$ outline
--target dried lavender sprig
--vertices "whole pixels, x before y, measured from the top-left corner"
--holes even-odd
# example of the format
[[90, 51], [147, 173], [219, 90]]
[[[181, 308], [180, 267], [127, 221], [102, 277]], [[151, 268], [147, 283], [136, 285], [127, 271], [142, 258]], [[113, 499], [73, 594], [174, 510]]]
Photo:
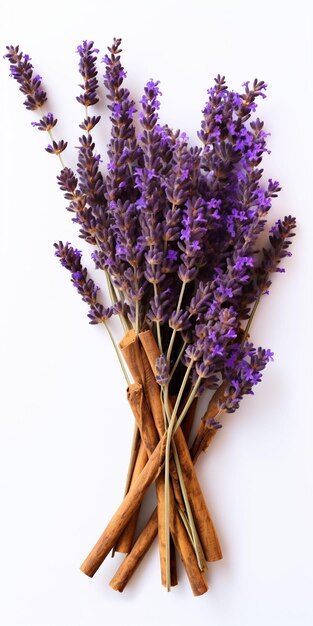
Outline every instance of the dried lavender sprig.
[[84, 301], [90, 306], [88, 316], [90, 320], [89, 324], [97, 324], [102, 323], [105, 327], [112, 341], [116, 353], [128, 386], [131, 382], [129, 378], [115, 340], [109, 327], [106, 321], [118, 311], [112, 306], [106, 308], [98, 302], [97, 297], [99, 289], [88, 275], [87, 269], [83, 267], [81, 261], [82, 255], [81, 251], [73, 248], [68, 242], [64, 244], [61, 242], [53, 244], [56, 250], [55, 255], [60, 259], [61, 265], [71, 272], [71, 281]]
[[270, 231], [269, 241], [271, 248], [269, 249], [263, 248], [263, 261], [260, 267], [256, 269], [256, 276], [255, 280], [256, 286], [256, 298], [245, 329], [242, 341], [245, 341], [248, 336], [251, 324], [263, 294], [268, 294], [271, 281], [269, 277], [271, 273], [275, 272], [284, 273], [286, 269], [279, 267], [282, 259], [288, 256], [291, 256], [291, 252], [287, 251], [291, 244], [291, 238], [296, 235], [293, 231], [296, 227], [296, 219], [290, 215], [285, 216], [283, 220], [278, 220]]
[[248, 82], [244, 83], [246, 93], [240, 94], [228, 90], [224, 76], [218, 75], [215, 81], [214, 87], [208, 90], [209, 99], [203, 111], [204, 116], [198, 136], [204, 144], [204, 150], [202, 154], [202, 166], [211, 173], [209, 181], [210, 187], [215, 193], [222, 194], [223, 200], [227, 199], [225, 191], [230, 191], [236, 180], [235, 168], [241, 153], [245, 148], [243, 141], [246, 135], [245, 123], [256, 109], [256, 97], [265, 97], [264, 91], [267, 87], [263, 81], [255, 80], [251, 90]]
[[3, 57], [8, 59], [10, 63], [10, 68], [11, 76], [18, 82], [20, 91], [26, 96], [26, 100], [24, 102], [25, 107], [29, 110], [36, 110], [41, 108], [47, 99], [46, 93], [41, 86], [42, 77], [37, 74], [34, 77], [34, 69], [28, 54], [25, 54], [19, 50], [19, 46], [14, 47], [15, 46], [6, 46], [7, 52]]
[[296, 218], [289, 215], [290, 216], [285, 216], [283, 220], [279, 219], [271, 229], [269, 237], [270, 249], [263, 249], [263, 263], [258, 271], [257, 280], [257, 288], [264, 293], [268, 293], [268, 289], [271, 283], [268, 278], [271, 273], [275, 272], [284, 273], [285, 269], [278, 266], [285, 257], [293, 256], [291, 252], [287, 251], [291, 244], [291, 239], [296, 235], [293, 231], [296, 227]]
[[[10, 63], [10, 75], [17, 81], [20, 86], [20, 91], [27, 96], [24, 104], [27, 109], [32, 111], [41, 110], [47, 99], [47, 95], [41, 86], [42, 77], [37, 74], [34, 77], [34, 68], [30, 61], [30, 56], [19, 50], [19, 46], [6, 46], [7, 52], [3, 57], [8, 59]], [[54, 118], [52, 113], [48, 113], [47, 115], [42, 117], [38, 123], [33, 122], [32, 125], [39, 128], [39, 130], [48, 132], [52, 143], [47, 146], [46, 151], [51, 154], [55, 154], [59, 159], [63, 169], [64, 165], [61, 154], [67, 148], [67, 142], [63, 140], [55, 142], [52, 132], [52, 128], [57, 124], [57, 119]]]
[[225, 372], [225, 379], [228, 383], [225, 389], [223, 396], [219, 401], [219, 410], [231, 413], [238, 409], [240, 402], [245, 394], [253, 394], [253, 387], [261, 381], [262, 377], [262, 371], [270, 361], [273, 361], [273, 353], [268, 348], [267, 350], [260, 348], [256, 349], [251, 343], [245, 342], [245, 343], [234, 347], [231, 357], [226, 361]]
[[94, 47], [94, 42], [85, 40], [76, 48], [79, 55], [79, 71], [85, 81], [80, 86], [84, 93], [76, 97], [77, 101], [84, 106], [86, 119], [80, 126], [86, 130], [87, 134], [79, 138], [80, 145], [78, 163], [77, 169], [79, 177], [79, 183], [80, 189], [87, 197], [88, 203], [91, 207], [95, 205], [102, 204], [106, 205], [105, 200], [105, 186], [103, 178], [99, 168], [99, 164], [101, 160], [101, 156], [95, 154], [95, 145], [92, 140], [91, 131], [100, 120], [100, 116], [90, 118], [88, 112], [89, 107], [96, 104], [99, 100], [97, 91], [98, 89], [98, 84], [96, 62], [99, 50]]
[[[108, 207], [112, 220], [116, 243], [114, 253], [116, 263], [120, 265], [123, 279], [127, 284], [127, 296], [135, 308], [135, 326], [139, 331], [139, 303], [144, 293], [144, 285], [142, 265], [142, 250], [138, 240], [139, 234], [138, 211], [135, 201], [138, 197], [138, 193], [134, 187], [133, 173], [138, 164], [141, 157], [142, 151], [137, 142], [133, 120], [133, 116], [136, 110], [128, 89], [123, 86], [126, 73], [120, 61], [121, 46], [121, 39], [114, 38], [112, 45], [108, 49], [109, 53], [102, 59], [105, 64], [104, 84], [108, 92], [107, 97], [109, 101], [110, 119], [112, 123], [111, 138], [108, 147], [109, 164], [106, 178]], [[125, 218], [130, 228], [125, 229]], [[131, 214], [132, 219], [128, 220]]]
[[108, 92], [107, 97], [109, 101], [110, 119], [112, 123], [111, 139], [108, 148], [109, 163], [107, 181], [107, 191], [109, 200], [126, 199], [122, 192], [129, 192], [133, 186], [133, 177], [132, 179], [133, 168], [140, 156], [141, 152], [136, 140], [135, 128], [133, 122], [133, 116], [136, 110], [134, 101], [130, 97], [129, 90], [123, 87], [123, 82], [126, 76], [126, 73], [120, 61], [121, 45], [121, 39], [114, 38], [112, 45], [108, 49], [109, 53], [102, 59], [105, 65], [104, 84]]
[[[140, 207], [139, 220], [141, 231], [140, 241], [145, 251], [146, 269], [144, 275], [147, 281], [153, 286], [154, 296], [154, 303], [158, 306], [159, 293], [158, 286], [164, 279], [161, 269], [163, 257], [162, 216], [162, 209], [160, 201], [160, 191], [156, 183], [160, 177], [160, 171], [163, 166], [158, 150], [162, 139], [162, 132], [158, 122], [158, 111], [160, 107], [159, 97], [161, 93], [159, 87], [159, 81], [154, 81], [150, 79], [146, 85], [140, 102], [142, 107], [139, 118], [143, 131], [140, 136], [143, 150], [144, 167], [136, 169], [136, 186], [141, 196], [138, 206]], [[159, 348], [161, 353], [163, 352], [160, 326], [160, 322], [157, 318], [156, 325]]]
[[55, 255], [60, 259], [61, 265], [71, 272], [71, 280], [73, 284], [82, 298], [90, 307], [88, 315], [90, 319], [90, 323], [94, 324], [106, 322], [114, 313], [113, 306], [106, 309], [98, 302], [97, 295], [99, 291], [99, 287], [95, 285], [94, 281], [89, 276], [86, 268], [83, 267], [81, 262], [82, 252], [77, 249], [74, 249], [68, 242], [64, 244], [61, 240], [59, 243], [55, 243], [54, 246], [56, 250]]
[[[106, 186], [99, 167], [101, 160], [101, 156], [95, 153], [95, 145], [92, 138], [91, 132], [95, 126], [100, 120], [100, 116], [94, 117], [90, 117], [88, 111], [89, 107], [96, 104], [99, 100], [97, 92], [98, 88], [98, 84], [96, 64], [98, 49], [94, 48], [94, 41], [85, 41], [76, 48], [80, 58], [79, 63], [79, 70], [84, 80], [84, 84], [79, 86], [83, 89], [83, 94], [77, 97], [77, 101], [85, 107], [85, 120], [80, 126], [88, 133], [79, 138], [80, 145], [77, 169], [79, 177], [79, 188], [86, 199], [89, 206], [91, 215], [97, 219], [103, 216], [106, 222], [105, 226], [109, 227], [110, 220], [107, 211], [107, 204], [105, 196]], [[103, 267], [112, 304], [116, 304], [118, 300], [111, 278], [106, 268]], [[125, 317], [120, 310], [119, 317], [125, 331], [129, 328], [128, 327]], [[100, 239], [95, 232], [95, 243], [99, 251], [103, 249]]]
[[[98, 84], [96, 62], [99, 51], [98, 49], [94, 48], [94, 42], [85, 40], [76, 48], [80, 58], [79, 63], [79, 71], [83, 78], [83, 82], [80, 86], [84, 93], [76, 97], [77, 101], [87, 108], [92, 105], [95, 105], [99, 100], [97, 93]], [[86, 111], [86, 117], [88, 117], [87, 110]]]

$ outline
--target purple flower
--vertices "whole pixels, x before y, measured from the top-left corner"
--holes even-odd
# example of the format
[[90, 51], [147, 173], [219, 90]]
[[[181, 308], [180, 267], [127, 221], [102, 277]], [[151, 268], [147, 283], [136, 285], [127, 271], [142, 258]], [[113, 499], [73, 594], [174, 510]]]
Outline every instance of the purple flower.
[[54, 141], [45, 148], [46, 151], [51, 154], [60, 155], [66, 148], [68, 144], [64, 141], [62, 140], [58, 142]]
[[84, 120], [79, 126], [82, 129], [89, 133], [99, 122], [101, 118], [100, 116], [93, 116], [91, 117], [87, 116]]
[[57, 119], [55, 118], [54, 118], [53, 114], [49, 112], [47, 115], [42, 117], [39, 122], [32, 122], [31, 125], [38, 128], [38, 130], [45, 131], [49, 131], [53, 129], [57, 123]]
[[156, 380], [161, 386], [167, 384], [169, 380], [169, 373], [167, 364], [166, 355], [162, 354], [157, 358], [156, 363]]
[[81, 251], [75, 249], [68, 243], [64, 244], [60, 240], [59, 244], [55, 243], [54, 246], [56, 250], [55, 255], [60, 259], [61, 265], [71, 272], [71, 280], [73, 284], [82, 298], [90, 307], [88, 315], [91, 324], [96, 324], [104, 322], [115, 313], [114, 308], [110, 307], [106, 309], [97, 301], [99, 289], [88, 275], [87, 269], [82, 266], [81, 259], [82, 255]]
[[104, 199], [105, 187], [103, 177], [100, 171], [99, 166], [100, 159], [99, 155], [95, 154], [95, 144], [90, 134], [79, 137], [79, 155], [78, 159], [77, 170], [79, 177], [79, 187], [81, 191], [85, 196], [90, 206], [99, 205], [104, 205]]
[[41, 84], [42, 78], [38, 75], [33, 76], [34, 70], [33, 65], [31, 64], [29, 55], [23, 53], [19, 51], [19, 46], [6, 46], [7, 52], [4, 57], [10, 61], [10, 68], [11, 76], [17, 81], [20, 86], [20, 90], [26, 97], [24, 104], [28, 110], [35, 110], [41, 108], [47, 99], [46, 92], [42, 89]]
[[271, 281], [269, 277], [271, 273], [276, 272], [284, 273], [284, 269], [279, 267], [282, 260], [292, 255], [288, 249], [292, 243], [291, 239], [295, 236], [294, 230], [296, 227], [296, 219], [289, 215], [282, 220], [278, 220], [272, 228], [271, 227], [269, 238], [270, 248], [263, 248], [263, 260], [261, 266], [256, 269], [256, 283], [257, 295], [267, 292], [271, 284]]
[[166, 258], [171, 261], [176, 261], [178, 256], [178, 252], [174, 250], [169, 250], [167, 253]]
[[[121, 40], [114, 38], [112, 46], [107, 49], [111, 52], [102, 59], [105, 65], [104, 84], [107, 90], [107, 97], [109, 101], [110, 119], [112, 123], [111, 138], [108, 148], [109, 165], [106, 180], [106, 196], [109, 204], [117, 200], [135, 199], [133, 174], [141, 154], [141, 150], [137, 142], [133, 120], [133, 116], [136, 110], [134, 101], [130, 97], [129, 91], [122, 86], [126, 73], [120, 62]], [[121, 186], [121, 180], [126, 184]]]
[[99, 100], [97, 96], [98, 82], [96, 65], [97, 55], [100, 51], [94, 47], [94, 41], [85, 41], [76, 48], [80, 58], [79, 63], [79, 70], [84, 82], [80, 86], [83, 91], [81, 95], [76, 98], [78, 102], [82, 104], [86, 107], [96, 104]]
[[213, 418], [208, 420], [207, 419], [206, 424], [207, 428], [217, 430], [221, 428], [222, 428], [222, 424]]
[[246, 342], [242, 346], [238, 345], [233, 347], [230, 356], [226, 362], [225, 374], [228, 385], [224, 393], [224, 397], [219, 404], [219, 408], [228, 412], [234, 412], [238, 407], [244, 395], [249, 394], [253, 394], [253, 387], [261, 381], [262, 377], [262, 372], [269, 361], [273, 361], [273, 352], [268, 349], [266, 350], [261, 348], [255, 349], [251, 344]]

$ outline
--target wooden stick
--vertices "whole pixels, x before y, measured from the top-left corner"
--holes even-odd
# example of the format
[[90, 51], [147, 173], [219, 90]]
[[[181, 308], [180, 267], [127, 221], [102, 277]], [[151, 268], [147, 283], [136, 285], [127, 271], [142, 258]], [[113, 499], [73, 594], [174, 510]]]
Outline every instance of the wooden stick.
[[[222, 554], [217, 534], [212, 521], [204, 499], [200, 485], [195, 472], [193, 463], [181, 428], [177, 428], [174, 438], [183, 474], [185, 484], [194, 520], [205, 557], [207, 561], [214, 561], [222, 558]], [[155, 375], [156, 360], [160, 353], [152, 332], [148, 330], [138, 334], [148, 359], [152, 370]], [[151, 389], [153, 384], [151, 381], [150, 387]], [[154, 384], [157, 384], [154, 377]]]
[[140, 474], [130, 487], [129, 491], [99, 539], [81, 566], [81, 570], [87, 575], [92, 577], [100, 566], [116, 542], [121, 533], [128, 523], [132, 516], [139, 506], [147, 489], [156, 479], [163, 467], [164, 461], [166, 442], [166, 432]]

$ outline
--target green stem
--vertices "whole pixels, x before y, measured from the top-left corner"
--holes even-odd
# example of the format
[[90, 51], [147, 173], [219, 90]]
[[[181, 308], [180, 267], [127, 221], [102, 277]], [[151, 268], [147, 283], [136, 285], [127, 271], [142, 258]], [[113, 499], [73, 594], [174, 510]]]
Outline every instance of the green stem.
[[244, 331], [243, 337], [241, 343], [243, 344], [245, 341], [248, 335], [254, 316], [260, 301], [261, 297], [262, 294], [260, 292], [260, 294], [255, 302], [249, 318], [248, 322]]
[[177, 510], [183, 522], [190, 540], [192, 543], [192, 536], [190, 526], [186, 516], [179, 506], [177, 506]]
[[131, 382], [128, 375], [126, 370], [120, 353], [117, 345], [110, 329], [106, 322], [103, 322], [104, 326], [105, 326], [108, 333], [112, 342], [113, 346], [118, 358], [120, 364], [128, 386], [132, 383]]
[[[60, 154], [55, 155], [59, 158], [62, 168], [63, 170], [65, 166], [62, 156], [61, 158], [61, 154]], [[54, 139], [53, 134], [50, 128], [48, 131], [48, 133], [53, 144]]]
[[[109, 275], [106, 269], [104, 269], [105, 276], [107, 284], [109, 294], [111, 301], [113, 305], [118, 301], [114, 287], [112, 283], [111, 277]], [[126, 333], [128, 329], [129, 331], [129, 326], [125, 317], [125, 316], [120, 313], [119, 312], [119, 317], [124, 330]], [[96, 241], [98, 249], [100, 249], [100, 243], [96, 237]]]
[[[193, 543], [193, 542], [190, 525], [188, 520], [185, 514], [178, 505], [177, 510], [182, 520], [185, 527], [191, 543]], [[207, 571], [207, 567], [206, 560], [200, 541], [197, 534], [198, 542], [198, 548], [200, 555], [202, 567], [201, 565], [201, 571]]]
[[139, 304], [138, 300], [136, 300], [135, 309], [135, 331], [138, 336], [139, 333]]
[[137, 451], [140, 438], [139, 429], [137, 424], [135, 421], [132, 441], [131, 450], [130, 461], [127, 474], [124, 493], [124, 497], [127, 494], [130, 486], [131, 481], [136, 460], [136, 451]]
[[[167, 353], [167, 359], [168, 369], [170, 366], [170, 360], [173, 347], [175, 338], [177, 331], [173, 329]], [[177, 313], [179, 312], [182, 302], [187, 282], [183, 282], [182, 285], [178, 301], [176, 312]]]
[[185, 340], [181, 349], [173, 367], [170, 373], [168, 383], [170, 382], [178, 366], [184, 352], [186, 347], [187, 343]]
[[174, 434], [181, 424], [187, 412], [195, 397], [200, 385], [201, 381], [201, 377], [199, 376], [194, 387], [182, 412], [177, 420], [174, 431]]
[[[161, 333], [160, 322], [158, 321], [156, 321], [157, 334], [158, 346], [161, 354], [163, 354], [162, 340]], [[156, 283], [153, 283], [154, 289], [154, 294], [156, 298], [158, 294], [157, 287]]]

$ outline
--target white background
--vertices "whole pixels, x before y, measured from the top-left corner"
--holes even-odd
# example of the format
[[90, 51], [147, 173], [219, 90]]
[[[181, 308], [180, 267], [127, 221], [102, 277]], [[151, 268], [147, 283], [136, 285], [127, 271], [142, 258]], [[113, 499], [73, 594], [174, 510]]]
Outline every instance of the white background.
[[[76, 46], [85, 38], [94, 39], [103, 54], [115, 35], [123, 38], [123, 60], [128, 73], [127, 83], [138, 103], [144, 82], [151, 77], [161, 79], [163, 121], [185, 130], [194, 141], [208, 87], [218, 72], [226, 74], [230, 87], [239, 90], [243, 81], [257, 77], [268, 82], [268, 97], [259, 110], [271, 132], [271, 156], [265, 159], [265, 173], [282, 182], [283, 190], [273, 207], [271, 221], [290, 213], [297, 215], [298, 233], [286, 274], [275, 276], [270, 296], [261, 305], [251, 333], [255, 344], [273, 348], [275, 356], [254, 396], [245, 399], [238, 413], [225, 419], [223, 429], [197, 468], [222, 543], [224, 560], [209, 567], [209, 593], [194, 600], [182, 570], [179, 584], [169, 595], [160, 584], [156, 542], [122, 596], [107, 586], [121, 557], [108, 558], [92, 580], [84, 576], [78, 568], [121, 500], [133, 424], [125, 398], [125, 386], [109, 341], [101, 329], [88, 326], [85, 303], [81, 302], [53, 254], [52, 243], [60, 238], [78, 243], [77, 233], [55, 183], [59, 161], [43, 151], [47, 137], [32, 128], [33, 114], [25, 110], [16, 83], [8, 78], [8, 64], [1, 58], [0, 221], [1, 313], [1, 428], [0, 451], [1, 511], [0, 626], [130, 626], [202, 623], [217, 626], [308, 626], [313, 623], [312, 592], [312, 414], [311, 410], [312, 294], [311, 252], [312, 238], [312, 21], [308, 2], [184, 2], [97, 1], [65, 3], [22, 2], [16, 1], [1, 8], [1, 48], [12, 43], [29, 52], [50, 94], [49, 108], [59, 117], [58, 138], [68, 138], [71, 145], [64, 158], [74, 166], [81, 107], [75, 102], [78, 81]], [[99, 149], [104, 153], [108, 135], [108, 113], [103, 104], [104, 124], [98, 135]]]

